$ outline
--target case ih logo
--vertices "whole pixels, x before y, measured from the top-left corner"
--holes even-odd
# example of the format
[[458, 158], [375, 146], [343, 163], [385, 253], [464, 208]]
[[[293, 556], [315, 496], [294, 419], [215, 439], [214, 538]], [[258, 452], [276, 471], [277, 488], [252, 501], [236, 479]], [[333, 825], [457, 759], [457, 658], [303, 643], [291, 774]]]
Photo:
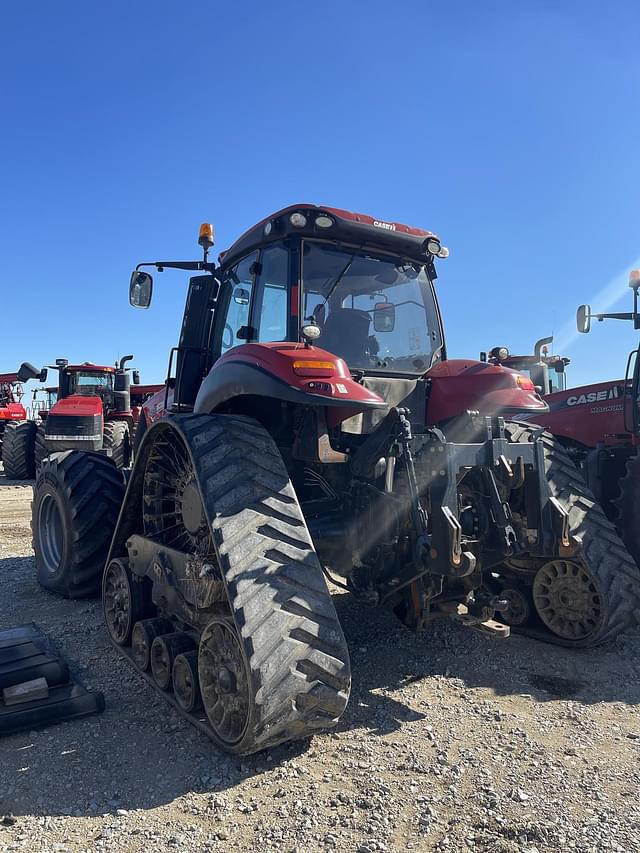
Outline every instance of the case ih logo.
[[395, 231], [396, 227], [394, 223], [389, 223], [377, 220], [374, 220], [373, 223], [374, 227], [375, 227], [390, 231]]
[[573, 406], [606, 401], [616, 399], [622, 396], [622, 389], [617, 386], [614, 386], [609, 389], [605, 389], [597, 392], [590, 392], [585, 394], [569, 396], [566, 402], [568, 406]]

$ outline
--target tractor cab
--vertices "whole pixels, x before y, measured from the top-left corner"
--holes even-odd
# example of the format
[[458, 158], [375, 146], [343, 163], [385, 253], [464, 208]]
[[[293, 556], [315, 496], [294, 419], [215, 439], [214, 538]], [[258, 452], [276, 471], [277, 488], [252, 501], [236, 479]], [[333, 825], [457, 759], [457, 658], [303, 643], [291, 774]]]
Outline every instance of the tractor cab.
[[4, 433], [6, 425], [12, 422], [25, 420], [27, 417], [27, 413], [21, 402], [24, 393], [21, 379], [18, 373], [6, 373], [0, 375], [0, 460], [2, 457], [2, 445]]
[[5, 374], [0, 374], [0, 410], [7, 409], [11, 406], [19, 405], [24, 393], [23, 385], [17, 373], [7, 373]]
[[509, 368], [529, 377], [533, 383], [538, 393], [543, 396], [566, 390], [566, 375], [565, 368], [570, 363], [570, 359], [562, 356], [554, 355], [549, 355], [548, 349], [553, 342], [553, 336], [540, 339], [535, 343], [533, 355], [512, 355], [505, 346], [497, 346], [488, 351], [480, 354], [481, 361]]
[[32, 396], [32, 404], [31, 408], [34, 418], [38, 418], [42, 421], [45, 420], [48, 414], [57, 401], [58, 395], [58, 390], [57, 386], [51, 386], [45, 387], [41, 386], [33, 389]]
[[[547, 410], [530, 380], [498, 365], [482, 365], [474, 361], [447, 360], [443, 326], [435, 291], [436, 263], [450, 253], [430, 231], [329, 207], [296, 205], [277, 212], [253, 226], [220, 255], [218, 266], [207, 259], [213, 240], [213, 227], [203, 225], [199, 242], [205, 249], [204, 261], [139, 263], [130, 280], [130, 303], [137, 307], [149, 307], [154, 281], [141, 267], [154, 266], [159, 271], [172, 268], [206, 273], [191, 278], [179, 344], [171, 351], [166, 398], [174, 412], [218, 409], [232, 399], [263, 397], [262, 411], [277, 416], [278, 400], [285, 398], [306, 405], [322, 404], [331, 407], [330, 423], [348, 422], [347, 431], [368, 433], [392, 406], [410, 408], [414, 424], [434, 423], [471, 409], [487, 415], [499, 411], [507, 415], [530, 409]], [[345, 416], [355, 399], [355, 421]], [[268, 359], [271, 366], [266, 373], [259, 360]], [[427, 385], [432, 396], [427, 417]]]

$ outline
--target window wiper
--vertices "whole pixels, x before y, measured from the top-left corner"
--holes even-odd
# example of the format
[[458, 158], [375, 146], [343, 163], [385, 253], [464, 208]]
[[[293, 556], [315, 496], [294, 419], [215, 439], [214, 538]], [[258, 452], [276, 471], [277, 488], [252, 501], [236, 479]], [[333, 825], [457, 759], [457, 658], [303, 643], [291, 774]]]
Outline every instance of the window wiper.
[[312, 319], [317, 322], [315, 316], [316, 312], [324, 308], [340, 283], [343, 278], [346, 274], [351, 266], [356, 256], [355, 252], [349, 259], [347, 263], [338, 275], [326, 296], [322, 304], [319, 308], [315, 309], [311, 317], [306, 319]]

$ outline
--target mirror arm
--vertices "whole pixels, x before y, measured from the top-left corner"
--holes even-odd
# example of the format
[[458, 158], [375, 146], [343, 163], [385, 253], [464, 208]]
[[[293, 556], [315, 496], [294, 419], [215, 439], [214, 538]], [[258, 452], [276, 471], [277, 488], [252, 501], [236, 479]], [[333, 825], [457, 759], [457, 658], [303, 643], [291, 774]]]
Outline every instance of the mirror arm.
[[179, 269], [187, 271], [202, 271], [215, 273], [217, 269], [215, 263], [200, 261], [159, 261], [157, 262], [143, 262], [137, 265], [135, 269], [137, 272], [143, 267], [155, 267], [158, 272], [162, 272], [165, 268]]
[[590, 315], [591, 319], [597, 319], [598, 321], [602, 321], [606, 319], [634, 320], [636, 315], [634, 313], [630, 313], [593, 313]]

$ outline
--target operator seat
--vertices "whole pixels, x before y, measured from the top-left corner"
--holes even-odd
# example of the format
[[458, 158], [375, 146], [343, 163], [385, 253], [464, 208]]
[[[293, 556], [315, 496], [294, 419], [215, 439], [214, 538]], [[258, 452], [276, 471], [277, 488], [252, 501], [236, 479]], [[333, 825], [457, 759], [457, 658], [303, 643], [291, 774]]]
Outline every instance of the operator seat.
[[350, 365], [362, 364], [362, 360], [365, 356], [369, 337], [370, 319], [368, 312], [362, 310], [339, 307], [331, 309], [322, 328], [322, 333], [317, 344], [324, 349], [342, 358]]

